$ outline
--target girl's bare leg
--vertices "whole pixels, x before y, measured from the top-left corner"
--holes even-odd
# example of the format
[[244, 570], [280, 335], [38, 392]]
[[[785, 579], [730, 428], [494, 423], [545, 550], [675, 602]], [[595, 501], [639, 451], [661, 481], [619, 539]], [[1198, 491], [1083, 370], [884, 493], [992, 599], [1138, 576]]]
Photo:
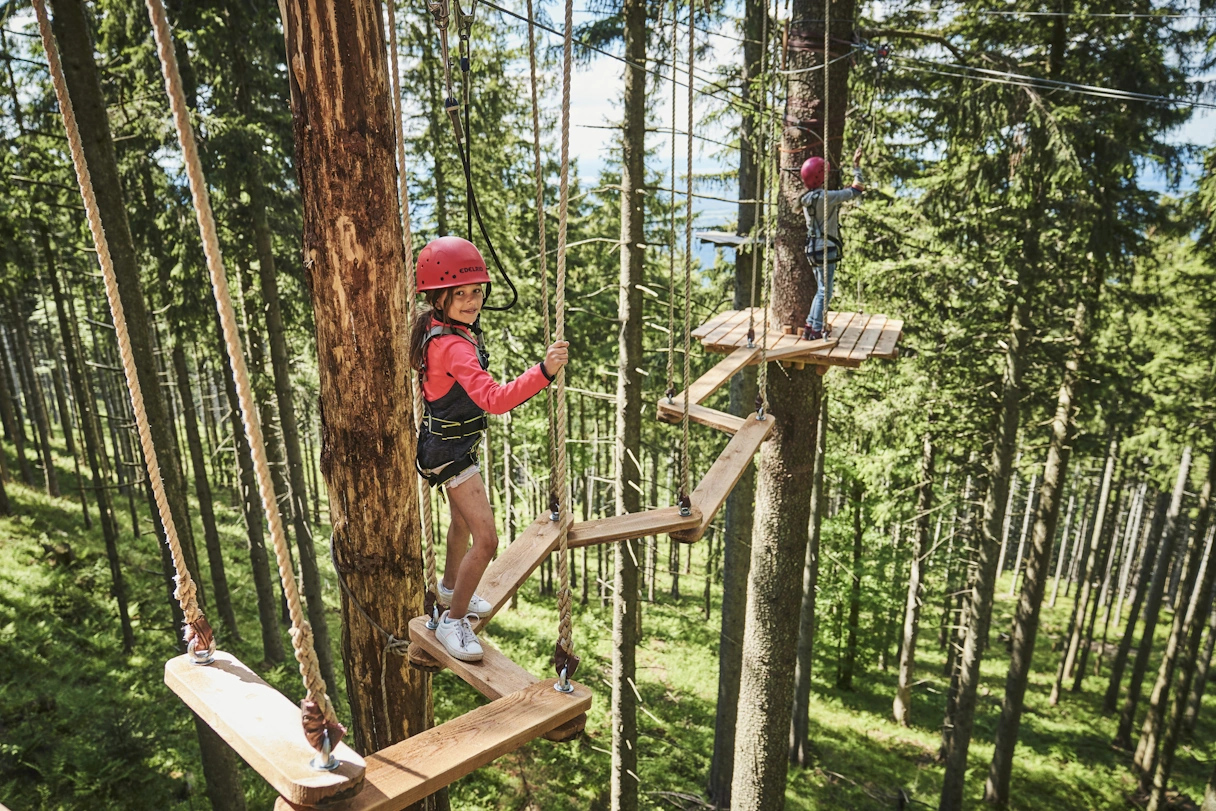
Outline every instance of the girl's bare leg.
[[481, 475], [477, 474], [467, 481], [448, 491], [448, 498], [453, 510], [453, 515], [459, 514], [472, 537], [472, 548], [464, 555], [459, 567], [450, 606], [450, 618], [464, 617], [468, 611], [468, 604], [498, 545], [498, 538], [493, 513]]
[[451, 521], [447, 532], [444, 573], [442, 579], [442, 585], [449, 590], [454, 588], [459, 570], [468, 548], [470, 536], [470, 531], [455, 503], [451, 503]]

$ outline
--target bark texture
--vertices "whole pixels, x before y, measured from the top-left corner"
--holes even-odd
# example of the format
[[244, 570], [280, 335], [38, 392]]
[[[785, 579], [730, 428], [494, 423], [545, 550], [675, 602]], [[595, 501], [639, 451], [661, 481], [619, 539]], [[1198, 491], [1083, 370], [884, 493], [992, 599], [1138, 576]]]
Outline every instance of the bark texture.
[[893, 715], [896, 722], [906, 727], [911, 725], [911, 693], [915, 670], [915, 652], [920, 618], [923, 569], [930, 539], [930, 512], [932, 508], [935, 449], [932, 433], [926, 432], [922, 440], [922, 455], [918, 488], [914, 546], [911, 559], [899, 658], [899, 670], [896, 694], [893, 703]]
[[315, 311], [322, 429], [322, 468], [327, 487], [338, 574], [344, 580], [342, 645], [356, 750], [375, 751], [425, 729], [431, 719], [430, 676], [408, 667], [404, 657], [382, 656], [386, 639], [363, 618], [354, 600], [383, 628], [403, 639], [408, 621], [423, 612], [423, 574], [409, 383], [407, 308], [401, 276], [405, 260], [396, 189], [395, 141], [380, 4], [366, 0], [321, 3], [315, 0], [286, 0], [282, 7], [293, 111], [297, 166], [303, 201], [303, 261]]

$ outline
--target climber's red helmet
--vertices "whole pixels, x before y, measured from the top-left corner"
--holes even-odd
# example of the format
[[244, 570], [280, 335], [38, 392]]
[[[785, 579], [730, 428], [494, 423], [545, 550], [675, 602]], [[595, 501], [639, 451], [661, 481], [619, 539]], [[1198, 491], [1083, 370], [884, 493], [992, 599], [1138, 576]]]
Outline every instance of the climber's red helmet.
[[808, 159], [804, 162], [800, 170], [800, 174], [803, 184], [808, 190], [819, 189], [823, 187], [825, 175], [831, 171], [831, 165], [822, 158], [817, 156]]
[[430, 241], [418, 254], [416, 269], [417, 291], [422, 292], [479, 283], [488, 285], [491, 281], [483, 255], [472, 242], [456, 236], [444, 236]]

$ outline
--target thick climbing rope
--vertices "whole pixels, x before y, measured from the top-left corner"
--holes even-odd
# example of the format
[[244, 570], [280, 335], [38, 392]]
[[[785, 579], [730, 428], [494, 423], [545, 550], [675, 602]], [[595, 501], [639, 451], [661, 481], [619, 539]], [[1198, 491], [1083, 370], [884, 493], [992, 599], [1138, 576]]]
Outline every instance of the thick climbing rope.
[[[761, 349], [761, 360], [758, 371], [758, 387], [756, 403], [758, 417], [763, 418], [768, 409], [767, 392], [768, 366], [767, 345], [771, 290], [769, 280], [775, 270], [775, 221], [773, 214], [779, 204], [781, 179], [780, 164], [783, 150], [779, 148], [781, 135], [775, 123], [770, 123], [765, 129], [763, 149], [767, 149], [765, 164], [768, 168], [765, 195], [764, 221], [763, 226], [765, 253], [762, 265], [760, 285], [763, 311]], [[766, 112], [765, 121], [771, 121], [771, 114], [776, 111], [778, 92], [778, 76], [775, 61], [768, 68], [768, 90], [765, 102]], [[777, 18], [779, 0], [774, 0], [773, 19]], [[766, 39], [765, 50], [766, 55], [770, 46]]]
[[[827, 286], [829, 257], [828, 227], [829, 208], [828, 199], [831, 168], [830, 125], [829, 109], [830, 95], [830, 66], [831, 62], [830, 41], [831, 5], [830, 0], [824, 0], [823, 94], [822, 122], [822, 139], [824, 168], [821, 193], [823, 214], [821, 222], [822, 249], [821, 258], [821, 277], [825, 286]], [[825, 294], [822, 331], [825, 336], [829, 329], [827, 321], [829, 303]]]
[[[544, 344], [547, 348], [552, 341], [547, 262], [547, 246], [544, 199], [544, 179], [541, 154], [539, 93], [537, 73], [535, 24], [532, 0], [527, 0], [530, 82], [535, 190], [539, 252], [539, 267], [541, 278], [541, 307], [543, 314]], [[550, 470], [554, 472], [558, 469], [554, 393], [552, 388], [546, 388], [549, 440]], [[562, 483], [554, 477], [550, 482], [550, 511], [555, 514], [561, 510], [557, 490]]]
[[[567, 531], [561, 514], [568, 510], [567, 483], [568, 478], [566, 444], [567, 438], [567, 411], [565, 393], [565, 368], [561, 367], [555, 377], [557, 465], [555, 469], [556, 489], [560, 495], [558, 561], [559, 591], [558, 595], [559, 623], [555, 663], [559, 673], [565, 668], [567, 677], [573, 673], [578, 661], [573, 653], [571, 592], [569, 579]], [[565, 334], [565, 301], [569, 190], [571, 95], [571, 76], [573, 45], [573, 0], [565, 0], [563, 56], [563, 77], [561, 111], [561, 143], [555, 309], [555, 341], [563, 341]]]
[[[404, 138], [404, 129], [395, 15], [395, 0], [387, 1], [389, 47], [396, 140], [396, 153], [398, 169], [398, 190], [401, 209], [407, 301], [406, 334], [412, 335], [417, 293], [415, 276], [413, 272], [412, 231]], [[436, 547], [432, 521], [432, 508], [428, 486], [418, 481], [417, 488], [420, 521], [424, 542], [424, 587], [431, 603], [437, 601]], [[411, 373], [410, 387], [415, 429], [420, 427], [425, 412], [421, 384]]]
[[687, 514], [691, 508], [690, 491], [690, 410], [691, 298], [693, 247], [693, 181], [695, 102], [694, 80], [695, 74], [695, 16], [696, 0], [690, 0], [687, 42], [687, 61], [688, 83], [687, 106], [685, 234], [684, 278], [683, 409], [681, 423], [680, 508], [682, 513]]
[[[751, 243], [751, 277], [748, 310], [749, 326], [747, 336], [749, 349], [755, 345], [755, 326], [754, 321], [761, 250], [758, 237], [763, 233], [763, 223], [764, 201], [767, 194], [767, 188], [763, 183], [766, 164], [763, 148], [768, 139], [768, 128], [767, 117], [764, 113], [768, 98], [767, 84], [769, 65], [769, 17], [766, 12], [762, 21], [761, 41], [762, 45], [760, 76], [767, 80], [760, 101], [761, 121], [753, 130], [757, 135], [755, 147], [752, 152], [752, 160], [756, 163], [757, 181], [754, 205], [755, 215], [750, 235]], [[767, 332], [767, 323], [764, 328]]]
[[679, 27], [678, 18], [678, 0], [672, 0], [671, 9], [671, 70], [672, 74], [671, 91], [670, 181], [669, 206], [669, 269], [667, 330], [668, 338], [665, 394], [670, 405], [676, 392], [674, 385], [675, 339], [675, 289], [676, 267], [676, 200], [677, 178], [676, 120], [678, 99], [678, 85], [675, 79]]
[[231, 365], [262, 503], [278, 563], [279, 574], [292, 625], [290, 633], [294, 653], [307, 692], [305, 703], [313, 702], [324, 721], [325, 729], [308, 730], [310, 742], [320, 751], [325, 737], [331, 747], [344, 732], [338, 721], [321, 674], [313, 642], [311, 627], [305, 616], [294, 574], [290, 549], [278, 505], [253, 390], [240, 340], [239, 328], [229, 290], [215, 222], [175, 55], [171, 32], [162, 0], [147, 0], [147, 6], [183, 157], [225, 344]]
[[44, 0], [33, 0], [42, 41], [47, 56], [52, 82], [63, 120], [88, 223], [95, 245], [115, 330], [122, 367], [133, 408], [138, 435], [148, 471], [148, 477], [174, 567], [176, 584], [174, 594], [184, 614], [186, 643], [192, 656], [199, 662], [208, 661], [215, 648], [212, 631], [198, 604], [195, 584], [186, 565], [174, 518], [170, 509], [146, 410], [114, 267], [72, 102], [69, 95], [56, 41], [52, 32]]

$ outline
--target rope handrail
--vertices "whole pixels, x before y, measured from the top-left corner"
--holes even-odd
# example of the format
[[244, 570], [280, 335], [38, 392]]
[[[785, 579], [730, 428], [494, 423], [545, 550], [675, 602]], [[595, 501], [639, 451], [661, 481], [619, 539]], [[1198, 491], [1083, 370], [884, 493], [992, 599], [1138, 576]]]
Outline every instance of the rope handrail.
[[[321, 673], [313, 641], [311, 626], [305, 616], [293, 569], [291, 554], [275, 491], [255, 397], [242, 346], [235, 311], [230, 293], [215, 221], [173, 45], [172, 35], [162, 0], [146, 0], [162, 71], [189, 184], [225, 345], [231, 366], [262, 504], [274, 549], [284, 596], [290, 613], [292, 646], [307, 693], [304, 701], [305, 733], [313, 747], [324, 754], [340, 740], [346, 731], [338, 722]], [[320, 715], [321, 724], [309, 723], [316, 714]]]
[[[682, 513], [690, 513], [690, 408], [691, 304], [693, 225], [693, 177], [694, 141], [690, 135], [686, 140], [686, 179], [684, 285], [684, 348], [682, 381], [683, 385], [683, 411], [681, 421], [680, 490], [679, 504]], [[687, 58], [688, 87], [687, 102], [687, 129], [690, 133], [694, 130], [695, 118], [695, 93], [693, 89], [695, 74], [695, 14], [696, 0], [690, 0], [688, 13]]]

